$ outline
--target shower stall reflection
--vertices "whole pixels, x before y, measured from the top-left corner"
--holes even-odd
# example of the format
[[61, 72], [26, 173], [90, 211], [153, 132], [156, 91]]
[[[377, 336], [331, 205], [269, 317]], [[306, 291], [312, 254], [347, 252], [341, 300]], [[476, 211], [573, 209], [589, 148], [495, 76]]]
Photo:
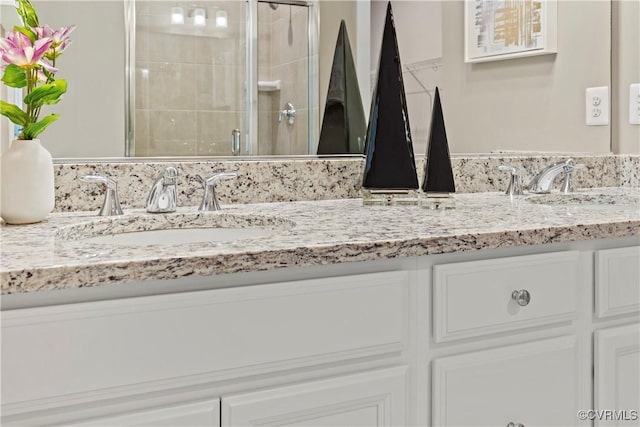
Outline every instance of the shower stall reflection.
[[[313, 4], [305, 2], [215, 1], [205, 0], [178, 2], [136, 0], [130, 6], [135, 23], [131, 22], [129, 63], [132, 64], [128, 121], [128, 156], [205, 156], [310, 154], [315, 148], [318, 123], [317, 86], [310, 68], [318, 60], [316, 54]], [[295, 107], [295, 120], [277, 120], [288, 103]], [[237, 134], [232, 135], [234, 128], [241, 132], [239, 148]]]

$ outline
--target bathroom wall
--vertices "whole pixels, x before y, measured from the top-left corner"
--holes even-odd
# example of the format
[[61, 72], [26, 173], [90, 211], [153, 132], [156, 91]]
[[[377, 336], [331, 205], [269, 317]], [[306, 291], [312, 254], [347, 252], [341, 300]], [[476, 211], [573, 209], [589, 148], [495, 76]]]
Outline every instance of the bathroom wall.
[[[245, 3], [237, 1], [166, 2], [141, 0], [136, 3], [136, 97], [135, 156], [203, 156], [230, 155], [230, 137], [232, 129], [239, 128], [244, 136], [246, 116], [246, 98], [244, 85], [246, 74], [246, 42], [245, 38], [246, 16]], [[206, 9], [206, 25], [202, 27], [195, 26], [191, 15], [196, 7]], [[183, 7], [184, 24], [171, 24], [171, 7]], [[216, 15], [218, 11], [226, 12], [228, 27], [216, 25]]]
[[612, 63], [613, 77], [612, 93], [615, 98], [612, 106], [613, 114], [619, 119], [613, 122], [612, 133], [612, 143], [614, 152], [621, 153], [636, 154], [640, 153], [640, 125], [633, 125], [629, 123], [629, 84], [640, 83], [640, 2], [631, 0], [615, 0], [612, 4]]
[[[425, 13], [417, 13], [395, 18], [401, 53], [404, 45], [414, 45], [419, 58], [430, 59], [427, 43], [415, 45], [414, 41], [426, 39], [424, 34], [408, 34], [406, 20], [414, 20], [418, 29], [430, 28], [433, 32], [432, 39], [442, 39], [442, 61], [415, 73], [418, 79], [431, 93], [437, 84], [440, 88], [450, 148], [455, 153], [476, 153], [496, 150], [529, 151], [610, 152], [610, 126], [585, 126], [585, 88], [609, 85], [611, 76], [609, 59], [611, 42], [610, 33], [611, 5], [609, 1], [558, 1], [558, 54], [477, 64], [464, 64], [464, 2], [460, 0], [441, 1], [442, 25], [428, 25]], [[430, 118], [429, 98], [424, 96], [417, 102], [421, 88], [405, 71], [404, 76], [415, 150], [422, 155]], [[412, 2], [394, 2], [394, 12], [413, 8]], [[372, 32], [375, 17], [372, 9]], [[370, 43], [380, 43], [373, 37]], [[408, 63], [402, 58], [403, 65]]]
[[[41, 22], [56, 28], [73, 24], [78, 26], [71, 36], [72, 43], [57, 63], [59, 70], [57, 76], [68, 81], [68, 90], [60, 104], [43, 108], [42, 114], [56, 113], [63, 116], [42, 134], [41, 141], [54, 157], [115, 157], [124, 155], [125, 116], [123, 99], [125, 78], [124, 69], [125, 57], [123, 49], [114, 49], [114, 46], [124, 46], [124, 11], [122, 2], [106, 1], [66, 1], [34, 0], [33, 4], [37, 11]], [[4, 2], [0, 7], [0, 18], [3, 26], [7, 30], [19, 22], [14, 6]], [[9, 132], [2, 132], [2, 141], [4, 146]], [[5, 127], [7, 122], [3, 119]]]
[[442, 73], [442, 95], [449, 140], [455, 152], [484, 152], [503, 149], [530, 151], [610, 152], [610, 126], [585, 126], [585, 88], [610, 85], [610, 1], [558, 1], [557, 54], [471, 65], [463, 63], [463, 2], [443, 2], [444, 21], [451, 24], [444, 27], [444, 51]]
[[[258, 3], [258, 81], [280, 81], [280, 90], [265, 91], [258, 87], [258, 155], [291, 155], [308, 154], [309, 91], [308, 87], [310, 58], [308, 38], [308, 20], [310, 11], [308, 7], [279, 4], [275, 10], [267, 3]], [[291, 102], [296, 110], [295, 124], [290, 125], [285, 118], [278, 124], [278, 115], [287, 102]], [[317, 114], [317, 108], [312, 108], [312, 113]]]

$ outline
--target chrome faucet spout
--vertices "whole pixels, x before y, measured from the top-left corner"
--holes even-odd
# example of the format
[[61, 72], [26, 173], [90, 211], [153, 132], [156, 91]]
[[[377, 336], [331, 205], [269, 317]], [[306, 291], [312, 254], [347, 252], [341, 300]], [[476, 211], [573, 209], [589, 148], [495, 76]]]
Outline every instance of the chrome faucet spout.
[[575, 166], [575, 163], [573, 159], [569, 159], [561, 161], [555, 162], [544, 169], [532, 178], [528, 186], [528, 190], [533, 193], [549, 193], [553, 182], [558, 175], [563, 172], [568, 172], [573, 170]]
[[162, 213], [175, 212], [177, 207], [177, 177], [178, 173], [176, 169], [172, 167], [167, 167], [165, 171], [154, 183], [151, 188], [147, 201], [146, 210], [151, 213]]

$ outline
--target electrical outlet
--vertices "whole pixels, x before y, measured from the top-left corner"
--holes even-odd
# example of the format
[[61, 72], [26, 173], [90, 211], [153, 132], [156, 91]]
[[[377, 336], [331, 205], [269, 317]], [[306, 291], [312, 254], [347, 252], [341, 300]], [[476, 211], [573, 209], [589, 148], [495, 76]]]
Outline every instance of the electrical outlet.
[[592, 126], [609, 125], [609, 88], [605, 86], [603, 87], [586, 88], [586, 124]]
[[630, 84], [629, 95], [629, 123], [631, 124], [640, 125], [640, 83]]

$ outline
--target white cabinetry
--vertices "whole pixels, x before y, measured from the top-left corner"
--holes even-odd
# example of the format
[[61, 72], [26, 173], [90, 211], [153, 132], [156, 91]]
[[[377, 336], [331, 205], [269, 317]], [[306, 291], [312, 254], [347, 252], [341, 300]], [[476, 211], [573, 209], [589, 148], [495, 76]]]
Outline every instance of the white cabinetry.
[[183, 426], [194, 427], [220, 427], [220, 399], [215, 399], [209, 401], [193, 403], [158, 409], [135, 412], [125, 415], [113, 417], [100, 418], [77, 424], [77, 426], [124, 426], [167, 427]]
[[579, 347], [575, 337], [562, 337], [529, 343], [447, 357], [435, 360], [433, 364], [433, 425], [438, 426], [506, 426], [511, 423], [527, 426], [571, 426], [577, 423], [576, 414], [582, 400], [582, 380], [581, 376]]
[[596, 273], [596, 312], [599, 317], [605, 317], [636, 312], [640, 311], [640, 246], [602, 250], [596, 251], [595, 259]]
[[[448, 341], [569, 320], [575, 318], [579, 260], [577, 251], [568, 251], [539, 255], [532, 255], [438, 265], [433, 267], [434, 285], [434, 330], [436, 342]], [[514, 292], [526, 293], [527, 299], [519, 301]]]
[[[597, 426], [636, 426], [640, 425], [638, 417], [640, 413], [640, 325], [633, 324], [596, 331], [595, 336], [595, 409], [602, 411], [610, 410], [615, 412], [597, 417], [595, 421]], [[635, 410], [635, 416], [631, 411]]]
[[[254, 275], [215, 276], [203, 279], [201, 291], [181, 292], [186, 281], [162, 282], [165, 294], [130, 297], [113, 287], [113, 293], [62, 305], [36, 303], [2, 311], [2, 425], [105, 425], [240, 426], [249, 425], [398, 426], [411, 425], [460, 426], [511, 425], [562, 426], [590, 425], [591, 421], [578, 419], [578, 409], [638, 410], [640, 378], [638, 251], [637, 240], [625, 239], [482, 251], [268, 272]], [[97, 289], [79, 289], [85, 298]], [[595, 359], [595, 383], [589, 372]], [[595, 356], [590, 347], [595, 333]]]
[[241, 426], [407, 426], [406, 413], [406, 367], [397, 367], [388, 369], [306, 383], [222, 398], [222, 427]]

